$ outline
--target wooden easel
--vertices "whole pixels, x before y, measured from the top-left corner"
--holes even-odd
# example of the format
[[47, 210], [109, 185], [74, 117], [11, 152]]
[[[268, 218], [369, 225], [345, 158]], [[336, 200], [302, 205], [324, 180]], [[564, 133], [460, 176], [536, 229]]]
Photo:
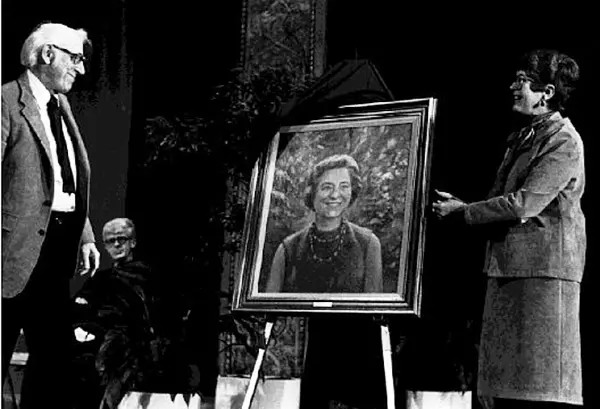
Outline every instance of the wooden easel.
[[[380, 326], [384, 368], [386, 387], [387, 409], [395, 409], [395, 397], [392, 367], [392, 354], [389, 327], [386, 321], [382, 318]], [[266, 323], [264, 335], [265, 339], [264, 348], [260, 348], [258, 354], [244, 399], [241, 409], [250, 409], [251, 404], [255, 393], [259, 375], [259, 372], [263, 362], [265, 353], [269, 343], [270, 337], [274, 323], [273, 319], [269, 318]]]

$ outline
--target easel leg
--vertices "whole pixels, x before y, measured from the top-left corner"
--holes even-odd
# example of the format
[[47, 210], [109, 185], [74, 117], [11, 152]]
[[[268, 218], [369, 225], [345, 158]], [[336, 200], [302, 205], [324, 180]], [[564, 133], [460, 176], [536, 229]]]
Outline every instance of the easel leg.
[[260, 370], [269, 341], [271, 332], [275, 321], [267, 321], [264, 334], [265, 338], [265, 348], [260, 348], [258, 354], [253, 370], [245, 397], [242, 405], [242, 409], [249, 409], [255, 392], [258, 380]]
[[389, 326], [381, 324], [381, 337], [384, 367], [386, 387], [387, 405], [387, 409], [395, 409], [395, 399], [394, 384], [392, 368], [392, 355]]

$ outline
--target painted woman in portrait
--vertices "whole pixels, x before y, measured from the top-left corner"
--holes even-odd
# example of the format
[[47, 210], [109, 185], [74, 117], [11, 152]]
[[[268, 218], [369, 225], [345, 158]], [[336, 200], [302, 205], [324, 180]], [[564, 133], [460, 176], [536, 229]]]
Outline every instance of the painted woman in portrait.
[[383, 291], [381, 248], [380, 241], [371, 230], [357, 225], [347, 220], [346, 216], [348, 208], [353, 205], [361, 191], [362, 183], [357, 162], [350, 155], [332, 155], [321, 161], [312, 169], [305, 198], [305, 204], [314, 214], [314, 222], [303, 229], [285, 238], [278, 247], [273, 260], [265, 292], [332, 293], [375, 293]]

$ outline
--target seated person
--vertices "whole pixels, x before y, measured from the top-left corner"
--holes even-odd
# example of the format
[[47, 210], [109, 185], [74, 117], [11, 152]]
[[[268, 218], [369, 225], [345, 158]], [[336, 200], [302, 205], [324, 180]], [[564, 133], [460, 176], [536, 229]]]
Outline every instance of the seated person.
[[[88, 319], [92, 318], [89, 313], [101, 320], [111, 315], [109, 310], [104, 310], [110, 303], [112, 308], [119, 305], [123, 307], [132, 307], [124, 299], [118, 300], [124, 296], [133, 295], [145, 304], [150, 305], [156, 301], [156, 284], [150, 267], [142, 261], [136, 259], [134, 252], [137, 243], [134, 223], [128, 218], [116, 218], [106, 223], [103, 228], [102, 235], [105, 249], [111, 258], [113, 264], [110, 268], [98, 271], [94, 277], [88, 279], [76, 296], [75, 303], [82, 307], [78, 310]], [[84, 332], [78, 331], [80, 341]]]
[[158, 309], [157, 285], [149, 265], [135, 258], [134, 251], [137, 243], [134, 224], [129, 218], [117, 218], [105, 223], [102, 234], [105, 249], [112, 260], [112, 267], [101, 270], [85, 282], [81, 290], [75, 295], [75, 334], [77, 341], [75, 348], [75, 366], [80, 379], [79, 408], [97, 407], [105, 392], [102, 386], [107, 380], [120, 375], [107, 368], [118, 368], [117, 362], [130, 359], [130, 346], [140, 342], [152, 343], [159, 322]]

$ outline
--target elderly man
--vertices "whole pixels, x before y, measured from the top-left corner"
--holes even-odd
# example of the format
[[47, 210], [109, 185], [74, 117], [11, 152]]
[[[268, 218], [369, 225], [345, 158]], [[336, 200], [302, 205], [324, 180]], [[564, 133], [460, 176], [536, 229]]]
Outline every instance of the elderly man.
[[73, 339], [70, 315], [69, 281], [76, 269], [79, 249], [82, 266], [81, 274], [94, 273], [100, 262], [88, 213], [90, 170], [86, 149], [65, 93], [70, 90], [77, 76], [84, 74], [84, 45], [90, 43], [83, 29], [76, 30], [61, 24], [46, 23], [37, 26], [24, 42], [21, 52], [21, 63], [27, 69], [18, 79], [2, 86], [2, 357], [3, 381], [6, 375], [15, 343], [21, 329], [24, 333], [29, 355], [28, 363], [22, 389], [21, 408], [48, 406], [48, 402], [55, 402], [62, 407], [69, 407], [68, 379], [54, 372], [69, 360], [69, 347]]

